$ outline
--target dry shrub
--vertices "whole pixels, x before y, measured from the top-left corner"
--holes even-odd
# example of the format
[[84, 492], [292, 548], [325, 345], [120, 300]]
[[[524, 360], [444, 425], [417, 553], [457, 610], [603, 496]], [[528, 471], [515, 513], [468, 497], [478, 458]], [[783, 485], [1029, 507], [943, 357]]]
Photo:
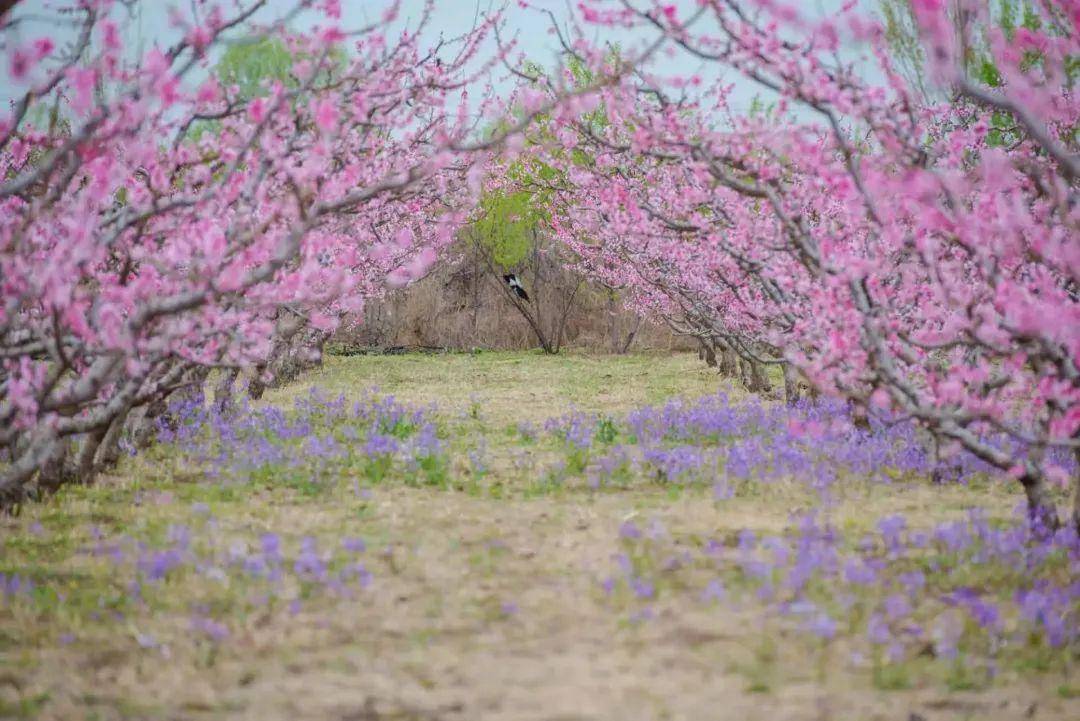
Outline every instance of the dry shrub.
[[[423, 348], [517, 350], [539, 347], [537, 335], [508, 298], [499, 276], [492, 272], [469, 244], [460, 243], [455, 254], [437, 266], [426, 278], [404, 289], [390, 291], [383, 299], [370, 302], [359, 322], [337, 334], [336, 341], [352, 346], [379, 348]], [[590, 283], [543, 252], [535, 257], [518, 274], [531, 297], [530, 304], [544, 329], [554, 335], [570, 297], [564, 328], [563, 347], [605, 353], [650, 350], [693, 350], [697, 343], [624, 309], [608, 289]]]

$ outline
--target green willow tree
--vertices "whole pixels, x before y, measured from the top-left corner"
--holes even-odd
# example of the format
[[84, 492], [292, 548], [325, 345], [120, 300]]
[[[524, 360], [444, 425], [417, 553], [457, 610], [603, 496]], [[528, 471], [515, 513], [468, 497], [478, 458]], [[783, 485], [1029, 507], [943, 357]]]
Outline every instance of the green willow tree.
[[[561, 181], [560, 172], [548, 165], [529, 159], [519, 159], [505, 168], [501, 185], [484, 193], [477, 206], [474, 222], [465, 231], [479, 260], [491, 276], [502, 285], [502, 274], [515, 271], [528, 285], [532, 300], [526, 304], [504, 287], [508, 299], [529, 325], [541, 348], [547, 353], [558, 353], [563, 346], [567, 321], [584, 283], [581, 275], [565, 269], [559, 254], [566, 252], [565, 248], [551, 244], [547, 231], [550, 222], [553, 190]], [[537, 117], [526, 134], [526, 144], [550, 143], [555, 137], [548, 118], [542, 115]], [[573, 60], [570, 66], [575, 85], [583, 86], [592, 81], [583, 65]], [[523, 71], [535, 77], [539, 86], [543, 77], [542, 67], [528, 63]], [[574, 151], [574, 162], [587, 163], [592, 161], [584, 152]], [[490, 133], [496, 133], [512, 122], [512, 118], [491, 128]], [[519, 109], [514, 115], [521, 117], [525, 112]]]
[[282, 40], [275, 37], [266, 37], [236, 44], [229, 47], [215, 67], [214, 72], [222, 86], [227, 87], [236, 86], [241, 98], [248, 99], [265, 95], [269, 92], [269, 81], [278, 80], [288, 87], [294, 87], [298, 84], [292, 74], [292, 70], [295, 60]]

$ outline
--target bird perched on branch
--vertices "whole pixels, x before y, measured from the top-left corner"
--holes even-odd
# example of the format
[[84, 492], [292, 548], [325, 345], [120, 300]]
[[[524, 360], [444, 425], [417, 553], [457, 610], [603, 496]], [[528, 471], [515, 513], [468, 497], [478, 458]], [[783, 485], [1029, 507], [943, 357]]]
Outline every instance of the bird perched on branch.
[[512, 291], [517, 295], [517, 297], [526, 302], [529, 302], [529, 297], [515, 274], [505, 274], [503, 277]]

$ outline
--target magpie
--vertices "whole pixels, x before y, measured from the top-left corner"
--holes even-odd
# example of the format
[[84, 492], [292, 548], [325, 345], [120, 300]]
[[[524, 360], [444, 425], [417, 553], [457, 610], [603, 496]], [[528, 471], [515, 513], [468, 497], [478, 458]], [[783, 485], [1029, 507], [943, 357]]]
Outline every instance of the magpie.
[[529, 297], [517, 278], [516, 274], [505, 274], [503, 277], [512, 291], [517, 295], [517, 297], [526, 302], [529, 302]]

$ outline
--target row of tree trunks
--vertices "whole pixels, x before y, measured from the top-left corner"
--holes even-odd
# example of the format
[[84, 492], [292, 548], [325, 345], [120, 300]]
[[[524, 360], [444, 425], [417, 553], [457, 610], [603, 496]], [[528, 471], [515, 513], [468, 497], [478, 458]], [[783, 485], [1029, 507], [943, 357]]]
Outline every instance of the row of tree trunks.
[[[1072, 479], [1074, 494], [1073, 501], [1072, 518], [1074, 526], [1078, 534], [1080, 534], [1080, 476]], [[1080, 448], [1074, 449], [1074, 456], [1076, 460], [1078, 469], [1080, 466]]]
[[[5, 507], [16, 510], [24, 499], [43, 498], [67, 484], [90, 485], [99, 474], [115, 466], [122, 454], [121, 446], [125, 439], [135, 448], [146, 448], [153, 442], [161, 428], [176, 428], [181, 421], [169, 412], [175, 402], [203, 403], [205, 385], [210, 378], [210, 368], [193, 367], [183, 372], [183, 382], [137, 405], [129, 404], [102, 426], [85, 433], [51, 442], [46, 439], [25, 439], [1, 450], [10, 459], [22, 457], [29, 444], [37, 443], [47, 454], [34, 475], [20, 481], [18, 493], [1, 499]], [[257, 399], [266, 387], [276, 387], [292, 381], [304, 371], [321, 364], [323, 351], [329, 335], [300, 322], [286, 326], [287, 333], [279, 335], [279, 345], [272, 356], [273, 360], [252, 378], [247, 389], [250, 396]], [[235, 387], [241, 374], [239, 369], [222, 370], [214, 383], [212, 402], [218, 412], [227, 412], [234, 406]]]
[[[247, 390], [248, 396], [254, 400], [260, 399], [267, 389], [280, 387], [294, 381], [303, 372], [321, 366], [325, 346], [330, 334], [307, 327], [300, 327], [287, 334], [283, 334], [277, 343], [271, 363], [256, 367], [253, 377], [248, 381]], [[222, 397], [215, 396], [215, 404], [231, 403], [231, 393], [237, 376], [233, 375], [224, 385], [219, 386]], [[229, 394], [229, 400], [224, 399], [225, 394]]]
[[[769, 395], [772, 389], [764, 364], [738, 355], [726, 342], [716, 337], [698, 336], [700, 359], [724, 377], [739, 380], [749, 392]], [[1061, 524], [1047, 482], [1039, 473], [1027, 472], [1020, 477], [1027, 501], [1033, 529], [1040, 534], [1053, 533]], [[934, 459], [931, 483], [940, 484], [954, 481], [960, 471], [956, 461], [945, 456], [942, 451], [942, 440], [930, 435], [926, 440]], [[817, 397], [813, 386], [804, 383], [800, 374], [788, 363], [782, 364], [784, 397], [788, 405], [793, 405], [801, 399], [803, 389], [807, 388], [812, 397]], [[1073, 494], [1070, 521], [1080, 533], [1080, 478], [1073, 479]], [[868, 431], [871, 427], [869, 416], [855, 408], [852, 419], [857, 428]], [[1080, 466], [1080, 448], [1073, 452]]]
[[[769, 395], [773, 393], [773, 386], [764, 363], [741, 356], [720, 338], [711, 338], [699, 337], [699, 356], [709, 367], [716, 368], [721, 376], [739, 380], [749, 392]], [[800, 379], [798, 374], [788, 363], [782, 364], [784, 397], [787, 405], [794, 405], [801, 397]]]
[[740, 377], [744, 386], [749, 392], [767, 395], [773, 391], [764, 364], [751, 360], [739, 358], [740, 370]]

